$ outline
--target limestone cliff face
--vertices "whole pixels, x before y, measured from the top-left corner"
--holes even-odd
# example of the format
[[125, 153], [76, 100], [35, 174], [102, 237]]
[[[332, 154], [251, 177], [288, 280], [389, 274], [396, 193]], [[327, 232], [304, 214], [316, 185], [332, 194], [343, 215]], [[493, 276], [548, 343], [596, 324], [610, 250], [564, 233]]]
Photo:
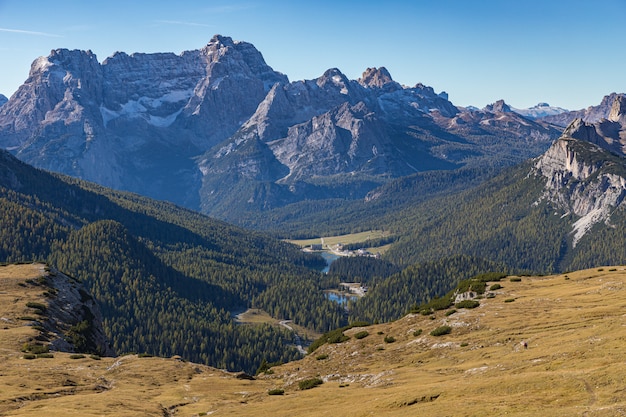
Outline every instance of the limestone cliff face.
[[[342, 191], [331, 191], [334, 198], [361, 198], [373, 187], [389, 179], [425, 170], [454, 168], [480, 158], [518, 161], [542, 153], [559, 133], [509, 112], [503, 119], [504, 102], [489, 112], [462, 112], [448, 100], [448, 96], [420, 83], [410, 88], [395, 82], [386, 68], [368, 68], [358, 80], [350, 80], [337, 68], [329, 69], [316, 79], [290, 82], [286, 76], [270, 68], [253, 45], [216, 34], [204, 48], [180, 53], [128, 54], [119, 52], [99, 63], [93, 52], [59, 49], [34, 61], [28, 79], [0, 110], [0, 145], [31, 165], [174, 203], [212, 214], [210, 207], [221, 205], [225, 197], [231, 199], [235, 213], [254, 195], [229, 196], [230, 191], [247, 189], [279, 189], [284, 185], [301, 191], [297, 196], [280, 193], [288, 201], [324, 197], [328, 187], [309, 187], [308, 179], [315, 177], [318, 183], [337, 184], [335, 176], [341, 176]], [[355, 179], [362, 185], [349, 186]]]
[[611, 214], [617, 209], [623, 209], [626, 195], [626, 162], [623, 141], [625, 126], [623, 122], [626, 109], [623, 105], [624, 99], [617, 97], [609, 119], [604, 119], [597, 123], [591, 124], [578, 119], [569, 125], [560, 139], [556, 141], [546, 153], [536, 161], [535, 172], [546, 178], [545, 191], [543, 197], [561, 210], [575, 214], [579, 219], [572, 225], [574, 246], [597, 222], [610, 222]]
[[66, 352], [93, 353], [103, 356], [114, 356], [115, 352], [110, 346], [102, 326], [102, 317], [98, 306], [93, 298], [78, 281], [50, 267], [45, 267], [46, 271], [44, 277], [39, 282], [48, 288], [47, 293], [48, 302], [44, 321], [42, 319], [43, 337], [49, 340], [52, 350]]
[[272, 70], [252, 45], [216, 35], [204, 48], [176, 55], [171, 53], [133, 54], [117, 53], [100, 64], [92, 51], [58, 49], [34, 61], [28, 78], [8, 103], [0, 107], [0, 146], [10, 150], [21, 159], [37, 167], [64, 173], [115, 188], [129, 190], [191, 206], [198, 205], [199, 172], [192, 158], [232, 135], [254, 112], [274, 83], [288, 83], [287, 77]]

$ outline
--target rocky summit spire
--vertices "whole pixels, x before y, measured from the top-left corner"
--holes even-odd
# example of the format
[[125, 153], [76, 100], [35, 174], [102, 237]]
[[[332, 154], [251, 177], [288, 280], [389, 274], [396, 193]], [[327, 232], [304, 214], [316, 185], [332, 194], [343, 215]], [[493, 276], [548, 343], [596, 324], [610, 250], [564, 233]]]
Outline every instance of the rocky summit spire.
[[358, 80], [361, 85], [368, 87], [374, 87], [381, 88], [387, 84], [393, 82], [391, 75], [385, 67], [381, 67], [379, 68], [368, 68], [363, 72], [362, 77]]
[[626, 96], [621, 95], [617, 95], [614, 100], [608, 117], [608, 120], [621, 123], [621, 124], [626, 125]]
[[506, 104], [504, 100], [501, 99], [492, 104], [487, 105], [483, 110], [496, 113], [501, 112], [508, 113], [512, 112], [512, 111], [511, 107], [507, 104]]

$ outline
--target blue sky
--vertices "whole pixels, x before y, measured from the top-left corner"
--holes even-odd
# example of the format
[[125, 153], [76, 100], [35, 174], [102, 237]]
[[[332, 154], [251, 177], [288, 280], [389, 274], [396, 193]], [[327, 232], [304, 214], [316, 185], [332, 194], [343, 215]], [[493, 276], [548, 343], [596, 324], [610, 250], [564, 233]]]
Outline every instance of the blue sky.
[[180, 0], [176, 1], [0, 0], [0, 93], [10, 96], [26, 80], [31, 62], [57, 48], [91, 49], [101, 62], [116, 51], [133, 52], [179, 52], [203, 47], [215, 33], [251, 43], [262, 53], [267, 63], [293, 80], [317, 78], [328, 68], [337, 67], [352, 80], [358, 78], [367, 67], [385, 66], [396, 81], [410, 86], [420, 83], [431, 86], [438, 92], [447, 91], [453, 104], [483, 106], [502, 98], [515, 107], [529, 107], [541, 101], [571, 109], [578, 109], [599, 103], [603, 96], [612, 92], [626, 92], [624, 33], [626, 18], [626, 0], [500, 0], [419, 0], [351, 1], [246, 0], [220, 1]]

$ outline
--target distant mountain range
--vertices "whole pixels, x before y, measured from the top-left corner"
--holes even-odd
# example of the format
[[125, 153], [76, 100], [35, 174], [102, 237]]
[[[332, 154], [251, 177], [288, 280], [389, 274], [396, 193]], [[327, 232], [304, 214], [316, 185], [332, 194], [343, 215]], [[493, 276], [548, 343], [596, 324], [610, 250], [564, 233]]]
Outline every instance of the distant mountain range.
[[558, 107], [553, 107], [546, 103], [540, 103], [535, 106], [525, 109], [512, 108], [513, 111], [531, 119], [539, 119], [543, 118], [547, 116], [552, 116], [557, 115], [568, 112], [569, 110]]
[[216, 35], [204, 48], [179, 54], [116, 54], [100, 63], [92, 52], [60, 49], [33, 62], [28, 79], [0, 110], [0, 146], [34, 166], [164, 200], [234, 221], [244, 212], [260, 212], [301, 201], [362, 198], [369, 192], [394, 178], [431, 170], [447, 170], [465, 166], [507, 166], [540, 154], [559, 136], [561, 130], [539, 119], [534, 121], [496, 106], [479, 111], [460, 110], [449, 101], [447, 96], [419, 83], [410, 88], [396, 83], [385, 68], [368, 68], [358, 80], [349, 80], [337, 69], [330, 69], [317, 79], [290, 82], [286, 76], [271, 69], [251, 44]]

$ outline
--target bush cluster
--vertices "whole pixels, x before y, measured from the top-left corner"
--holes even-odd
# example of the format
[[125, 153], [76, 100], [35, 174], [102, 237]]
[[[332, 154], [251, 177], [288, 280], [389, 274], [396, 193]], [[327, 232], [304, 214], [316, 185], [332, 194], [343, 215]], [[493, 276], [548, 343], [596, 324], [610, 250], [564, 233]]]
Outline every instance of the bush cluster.
[[471, 309], [476, 308], [480, 305], [479, 301], [475, 300], [464, 300], [455, 304], [455, 307], [460, 308]]
[[310, 389], [322, 384], [324, 382], [319, 378], [312, 378], [310, 379], [303, 380], [298, 383], [298, 385], [300, 390], [305, 390]]
[[344, 331], [354, 327], [365, 327], [370, 325], [370, 323], [364, 322], [354, 322], [347, 326], [342, 327], [331, 331], [326, 333], [316, 340], [310, 345], [308, 349], [308, 353], [311, 353], [324, 344], [329, 343], [341, 343], [350, 339], [348, 336], [344, 335]]
[[452, 328], [449, 326], [445, 325], [437, 328], [430, 332], [430, 335], [433, 336], [440, 336], [445, 335], [451, 333]]

